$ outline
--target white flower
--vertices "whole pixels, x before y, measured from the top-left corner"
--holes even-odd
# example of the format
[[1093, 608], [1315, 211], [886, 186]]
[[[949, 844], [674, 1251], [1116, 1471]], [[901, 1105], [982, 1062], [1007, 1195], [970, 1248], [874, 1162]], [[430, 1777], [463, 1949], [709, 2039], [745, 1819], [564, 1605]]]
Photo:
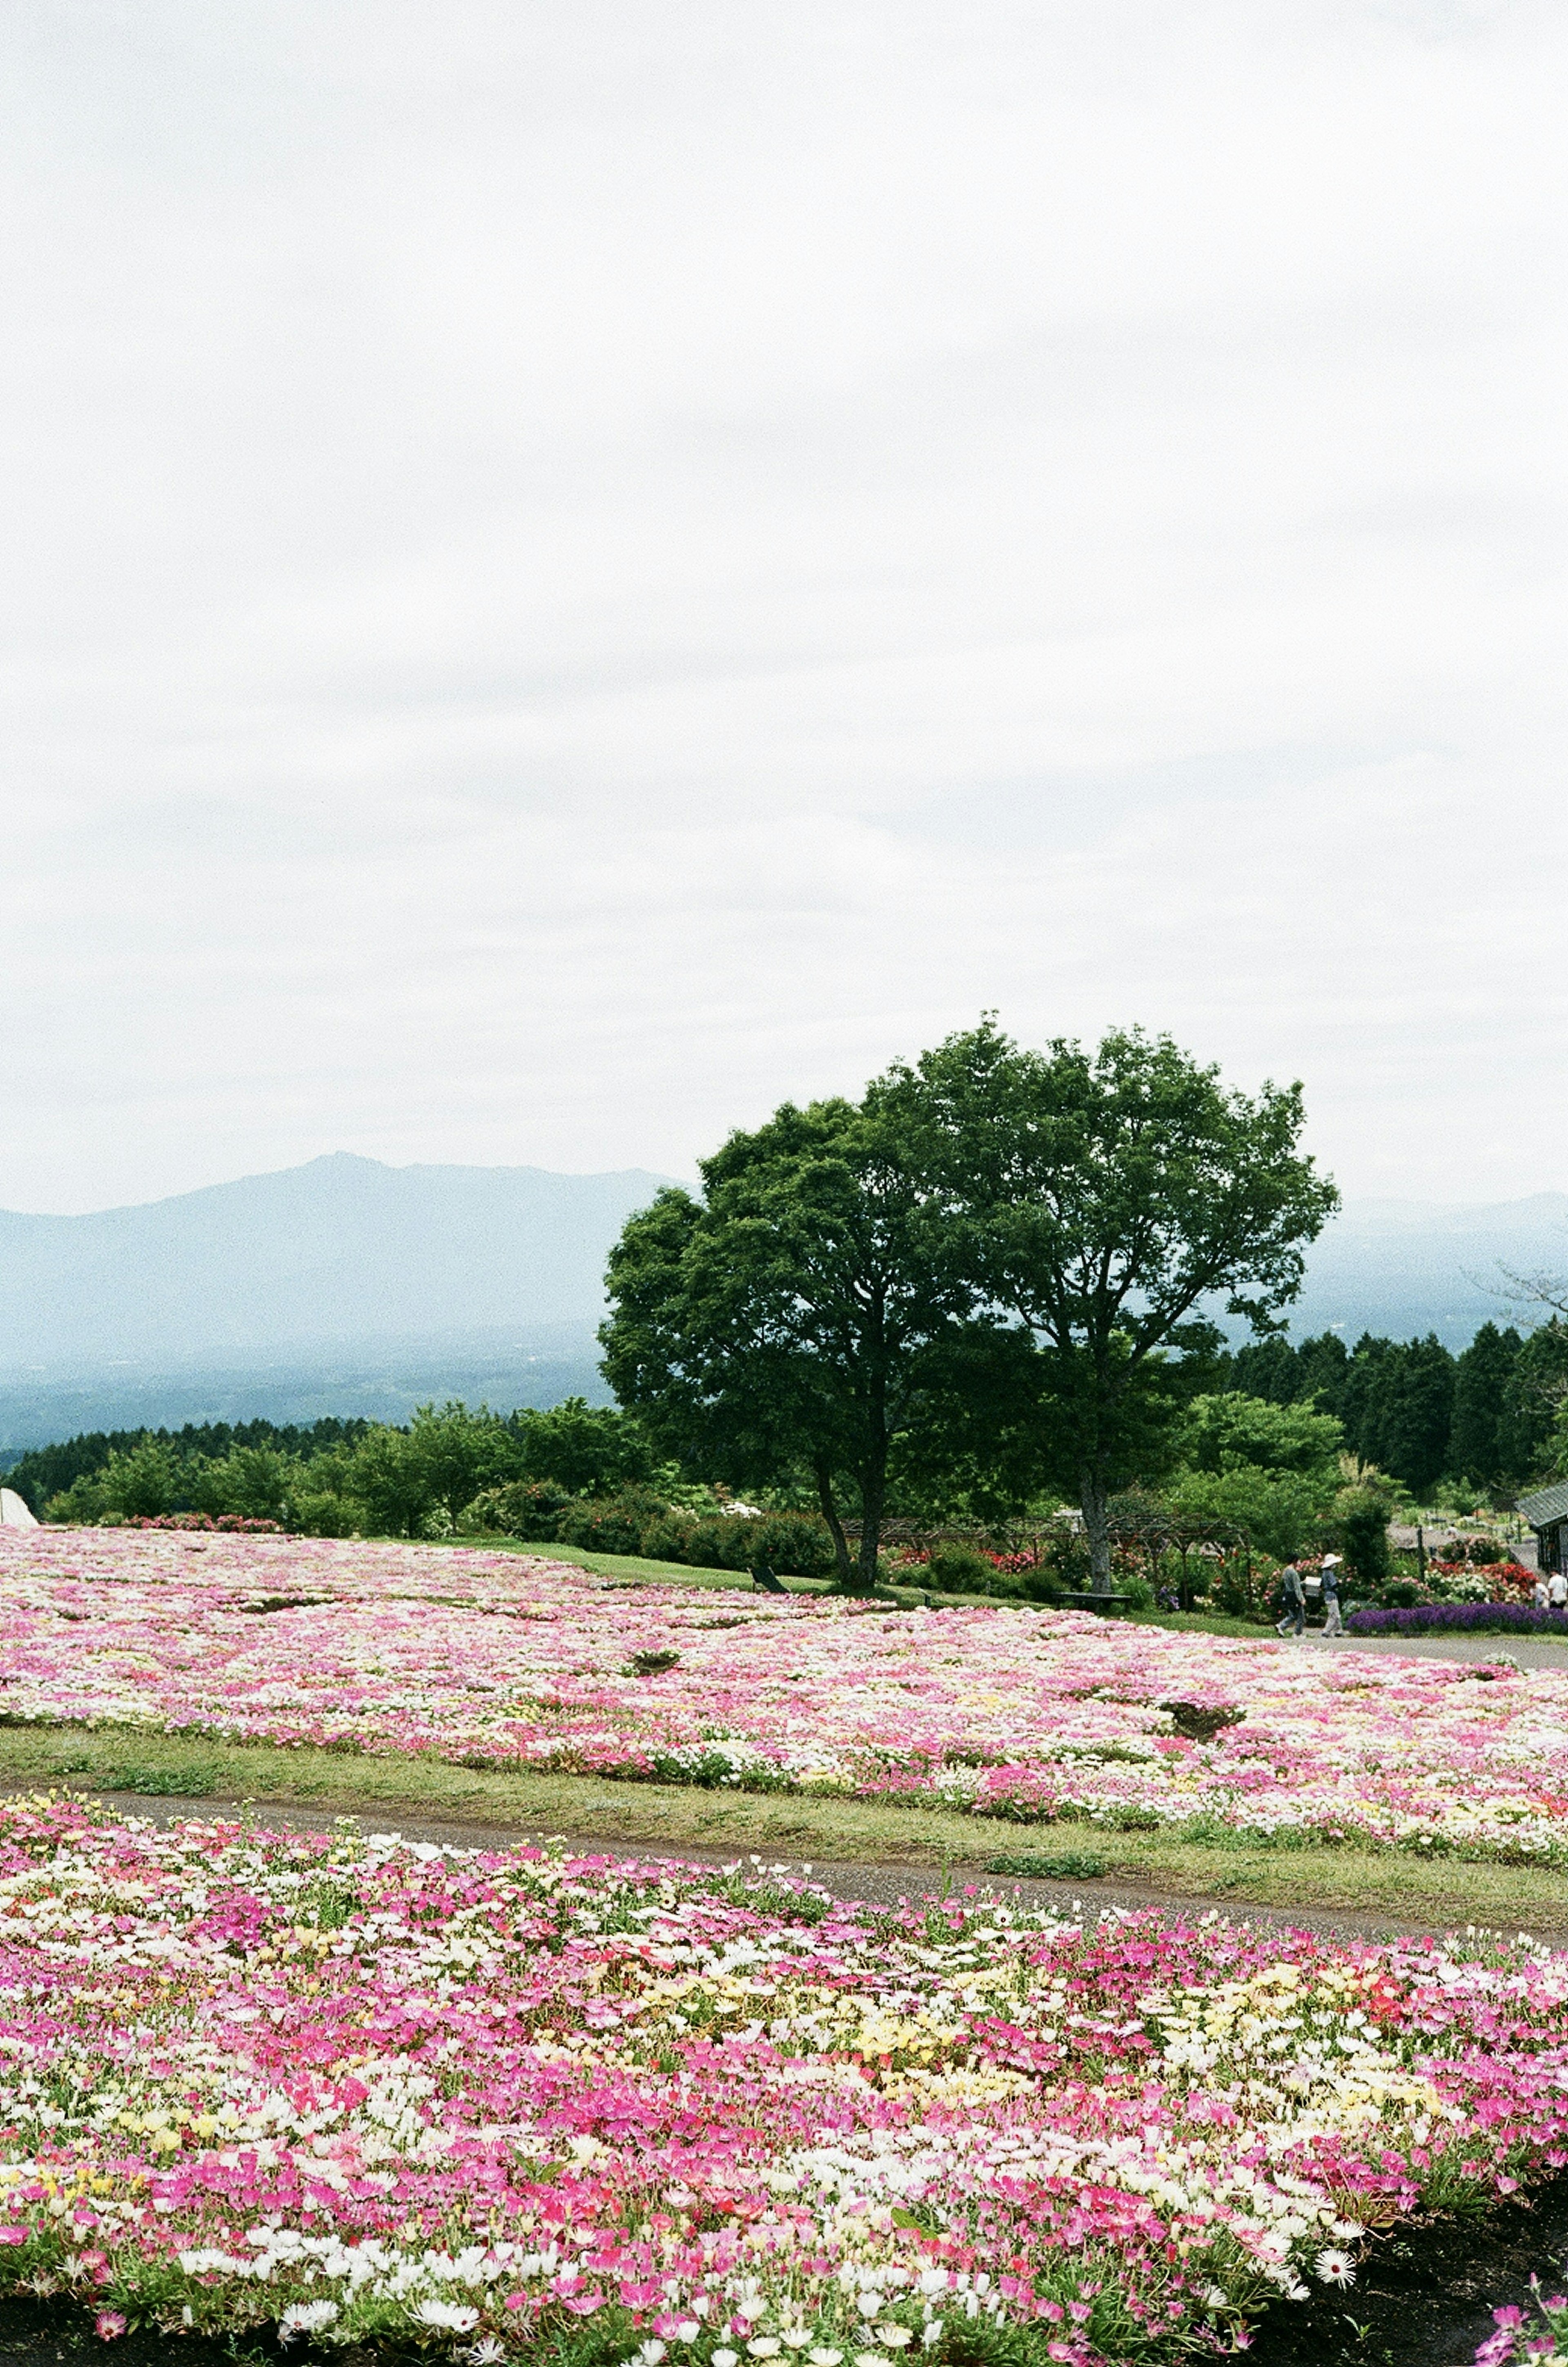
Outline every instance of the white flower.
[[666, 2355], [666, 2345], [662, 2340], [650, 2339], [643, 2342], [635, 2355], [644, 2367], [657, 2367]]
[[879, 2339], [886, 2346], [894, 2350], [899, 2350], [908, 2345], [913, 2339], [911, 2332], [907, 2328], [893, 2323], [884, 2323], [877, 2326], [876, 2332]]
[[415, 2313], [418, 2322], [423, 2325], [458, 2333], [468, 2333], [479, 2322], [479, 2309], [468, 2305], [446, 2304], [434, 2299], [426, 2299], [420, 2303]]
[[857, 2307], [861, 2316], [869, 2321], [877, 2317], [883, 2306], [883, 2299], [879, 2291], [862, 2292], [857, 2300]]
[[712, 2367], [739, 2367], [739, 2352], [727, 2348], [720, 2348], [712, 2352]]
[[756, 2359], [768, 2359], [777, 2355], [782, 2347], [779, 2339], [772, 2337], [759, 2337], [748, 2342], [747, 2349], [750, 2355]]
[[472, 2367], [498, 2367], [507, 2357], [506, 2347], [493, 2337], [484, 2337], [462, 2354]]
[[807, 2346], [811, 2340], [810, 2329], [802, 2326], [795, 2326], [781, 2329], [781, 2340], [792, 2349], [799, 2350]]
[[886, 2353], [873, 2350], [855, 2354], [854, 2367], [893, 2367], [893, 2362]]
[[335, 2321], [339, 2315], [337, 2304], [324, 2300], [316, 2303], [290, 2305], [282, 2314], [278, 2322], [279, 2339], [287, 2344], [299, 2335], [320, 2332]]
[[[840, 2367], [843, 2358], [841, 2350], [827, 2348], [813, 2348], [808, 2354], [811, 2367]], [[716, 2352], [715, 2358], [715, 2367], [719, 2367]]]
[[934, 2319], [925, 2325], [922, 2330], [921, 2339], [924, 2349], [933, 2349], [942, 2340], [943, 2334], [943, 2322], [939, 2319]]
[[1327, 2248], [1319, 2253], [1314, 2263], [1315, 2273], [1320, 2281], [1347, 2288], [1355, 2281], [1354, 2264], [1348, 2253], [1334, 2248]]
[[691, 2342], [696, 2339], [701, 2329], [699, 2320], [694, 2316], [679, 2322], [674, 2330], [676, 2339], [683, 2342]]

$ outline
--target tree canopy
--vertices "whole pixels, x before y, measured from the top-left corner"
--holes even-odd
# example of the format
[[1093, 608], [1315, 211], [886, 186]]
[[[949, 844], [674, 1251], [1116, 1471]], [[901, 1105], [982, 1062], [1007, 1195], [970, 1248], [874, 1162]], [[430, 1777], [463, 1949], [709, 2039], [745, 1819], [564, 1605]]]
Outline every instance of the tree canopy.
[[759, 1130], [735, 1133], [701, 1168], [701, 1196], [671, 1187], [627, 1224], [608, 1264], [611, 1314], [601, 1332], [605, 1374], [622, 1404], [637, 1410], [662, 1449], [735, 1485], [775, 1483], [807, 1472], [834, 1539], [841, 1581], [852, 1578], [842, 1518], [852, 1509], [863, 1523], [854, 1580], [863, 1589], [874, 1585], [891, 1455], [942, 1384], [943, 1354], [956, 1348], [976, 1293], [957, 1269], [893, 1112], [838, 1098], [800, 1108], [786, 1104]]
[[1301, 1086], [1264, 1085], [1255, 1097], [1224, 1088], [1214, 1067], [1199, 1065], [1167, 1037], [1112, 1030], [1093, 1052], [1062, 1038], [1040, 1051], [1021, 1048], [989, 1020], [889, 1073], [867, 1099], [884, 1119], [895, 1114], [944, 1217], [951, 1254], [983, 1302], [1029, 1329], [1045, 1370], [1049, 1458], [1080, 1494], [1096, 1590], [1110, 1588], [1109, 1494], [1122, 1478], [1151, 1467], [1174, 1421], [1182, 1390], [1172, 1365], [1213, 1347], [1213, 1306], [1267, 1331], [1300, 1287], [1304, 1249], [1338, 1205], [1337, 1191], [1298, 1148], [1303, 1119]]

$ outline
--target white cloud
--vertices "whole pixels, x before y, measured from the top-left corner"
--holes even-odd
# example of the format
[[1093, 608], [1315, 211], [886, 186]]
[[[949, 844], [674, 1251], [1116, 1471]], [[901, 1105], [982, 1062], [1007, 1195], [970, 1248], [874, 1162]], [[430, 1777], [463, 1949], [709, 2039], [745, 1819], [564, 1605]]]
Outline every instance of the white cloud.
[[1349, 1187], [1472, 1199], [1568, 1184], [1539, 1108], [1562, 1070], [1563, 475], [1562, 12], [1528, 6], [813, 5], [783, 9], [298, 0], [216, 16], [186, 0], [36, 6], [0, 28], [13, 148], [0, 166], [5, 538], [0, 968], [13, 1124], [0, 1146], [0, 1205], [96, 1206], [344, 1147], [385, 1157], [673, 1169], [785, 1095], [846, 1087], [991, 1004], [1027, 1036], [1135, 1019], [1174, 1032], [1243, 1080], [1302, 1074], [1317, 1145]]

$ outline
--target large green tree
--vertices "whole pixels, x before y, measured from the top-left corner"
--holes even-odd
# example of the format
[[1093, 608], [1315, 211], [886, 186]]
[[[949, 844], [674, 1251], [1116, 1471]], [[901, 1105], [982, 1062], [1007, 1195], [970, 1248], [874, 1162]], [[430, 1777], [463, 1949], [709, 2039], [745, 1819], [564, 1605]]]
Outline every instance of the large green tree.
[[1301, 1285], [1303, 1250], [1338, 1204], [1337, 1191], [1298, 1148], [1303, 1119], [1301, 1088], [1267, 1085], [1254, 1097], [1229, 1089], [1166, 1037], [1112, 1031], [1094, 1052], [1061, 1039], [1041, 1051], [1021, 1048], [989, 1020], [884, 1079], [868, 1101], [908, 1133], [946, 1219], [959, 1265], [985, 1300], [1029, 1329], [1044, 1368], [1050, 1410], [1048, 1456], [1080, 1496], [1096, 1591], [1110, 1590], [1109, 1496], [1117, 1483], [1155, 1461], [1179, 1408], [1172, 1366], [1213, 1338], [1203, 1311], [1216, 1303], [1266, 1332]]
[[[802, 1109], [787, 1104], [756, 1132], [738, 1132], [701, 1166], [701, 1195], [671, 1188], [628, 1222], [608, 1263], [609, 1318], [601, 1331], [604, 1372], [622, 1405], [636, 1411], [664, 1453], [731, 1485], [769, 1485], [808, 1472], [834, 1539], [840, 1582], [873, 1586], [895, 1446], [928, 1412], [976, 1295], [953, 1261], [941, 1215], [910, 1162], [896, 1114], [835, 1098]], [[841, 1522], [850, 1512], [863, 1523], [853, 1570]]]

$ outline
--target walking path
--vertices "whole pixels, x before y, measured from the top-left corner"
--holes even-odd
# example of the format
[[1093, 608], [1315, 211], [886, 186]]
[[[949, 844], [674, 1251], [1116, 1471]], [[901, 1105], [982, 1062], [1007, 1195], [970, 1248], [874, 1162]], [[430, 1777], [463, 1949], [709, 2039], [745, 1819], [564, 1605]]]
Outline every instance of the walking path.
[[1524, 1668], [1558, 1670], [1568, 1673], [1568, 1638], [1536, 1635], [1441, 1634], [1410, 1637], [1394, 1636], [1325, 1637], [1321, 1629], [1308, 1629], [1299, 1642], [1324, 1653], [1345, 1654], [1350, 1651], [1473, 1662], [1512, 1661]]
[[[807, 1880], [840, 1899], [887, 1905], [971, 1891], [1077, 1918], [1108, 1909], [1158, 1910], [1188, 1921], [1211, 1913], [1224, 1920], [1377, 1940], [1413, 1935], [1411, 1920], [1354, 1910], [1239, 1905], [1237, 1900], [1175, 1893], [1125, 1880], [1065, 1881], [989, 1876], [975, 1866], [957, 1866], [944, 1878], [930, 1869], [871, 1863], [752, 1857], [749, 1861], [769, 1871]], [[368, 1816], [253, 1802], [249, 1812], [262, 1829], [327, 1831], [346, 1823], [365, 1833], [395, 1831], [407, 1840], [455, 1848], [500, 1850], [550, 1841], [577, 1855], [612, 1857], [649, 1864], [726, 1866], [749, 1862], [740, 1852], [690, 1846], [676, 1851], [583, 1832], [547, 1832], [527, 1827], [446, 1821], [408, 1815]], [[239, 1814], [241, 1802], [205, 1798], [186, 1801], [84, 1785], [108, 1806], [157, 1823]], [[1568, 1945], [1568, 1933], [1541, 1931], [1540, 1936]]]

